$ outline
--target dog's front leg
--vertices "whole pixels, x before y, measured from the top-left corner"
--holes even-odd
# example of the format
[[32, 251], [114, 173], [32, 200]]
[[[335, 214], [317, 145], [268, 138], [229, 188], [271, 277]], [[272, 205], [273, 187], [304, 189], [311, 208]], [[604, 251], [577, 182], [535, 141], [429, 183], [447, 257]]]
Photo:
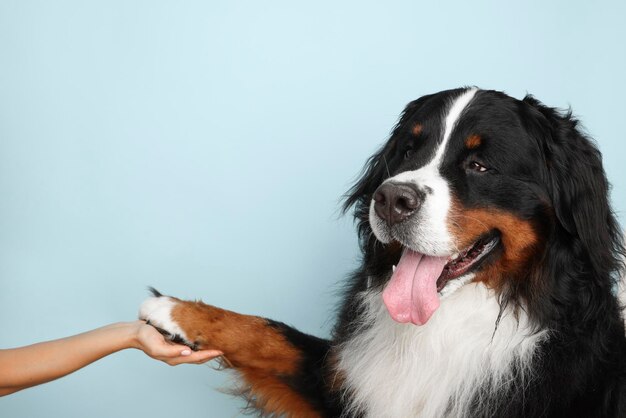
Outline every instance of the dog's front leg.
[[185, 344], [194, 349], [216, 349], [224, 353], [224, 362], [238, 371], [244, 381], [240, 393], [245, 396], [254, 408], [267, 415], [305, 418], [335, 415], [330, 413], [329, 397], [324, 382], [324, 363], [329, 347], [329, 342], [300, 332], [281, 323], [255, 316], [245, 315], [226, 310], [197, 301], [186, 301], [162, 295], [153, 290], [154, 295], [141, 305], [139, 317], [158, 329], [171, 340]]

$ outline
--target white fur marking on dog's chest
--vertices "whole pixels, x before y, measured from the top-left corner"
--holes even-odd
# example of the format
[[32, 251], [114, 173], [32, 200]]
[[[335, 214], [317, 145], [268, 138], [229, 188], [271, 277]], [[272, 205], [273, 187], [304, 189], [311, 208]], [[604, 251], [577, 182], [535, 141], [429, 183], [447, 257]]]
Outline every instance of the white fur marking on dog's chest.
[[[527, 326], [527, 319], [522, 313], [518, 321], [509, 311], [503, 314], [495, 335], [494, 330], [500, 307], [493, 292], [480, 284], [468, 284], [448, 297], [427, 323], [422, 326], [395, 323], [390, 317], [384, 306], [379, 292], [369, 291], [362, 296], [367, 313], [363, 317], [364, 328], [339, 348], [338, 370], [343, 374], [351, 412], [362, 411], [367, 418], [452, 417], [465, 417], [480, 388], [494, 395], [511, 381], [513, 365], [522, 374], [514, 379], [532, 379], [530, 368], [532, 357], [539, 342], [547, 336], [546, 332], [531, 334]], [[484, 401], [484, 408], [489, 408], [489, 396]]]

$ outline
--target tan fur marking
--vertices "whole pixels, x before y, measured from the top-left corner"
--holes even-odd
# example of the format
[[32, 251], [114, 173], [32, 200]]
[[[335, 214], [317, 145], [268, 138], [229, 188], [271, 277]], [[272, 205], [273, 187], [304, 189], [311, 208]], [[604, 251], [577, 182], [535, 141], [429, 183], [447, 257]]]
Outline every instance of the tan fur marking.
[[298, 394], [277, 378], [255, 369], [243, 368], [239, 371], [243, 376], [251, 391], [255, 400], [255, 406], [261, 409], [266, 413], [293, 418], [321, 418], [320, 414], [316, 411]]
[[523, 220], [508, 212], [496, 209], [478, 208], [466, 208], [454, 199], [448, 220], [449, 228], [456, 240], [457, 248], [462, 249], [469, 247], [482, 235], [494, 229], [500, 230], [503, 249], [503, 253], [500, 259], [477, 275], [475, 280], [484, 282], [498, 288], [505, 273], [514, 274], [520, 271], [526, 265], [532, 254], [538, 238], [533, 226], [529, 221]]
[[473, 134], [466, 138], [465, 142], [466, 148], [470, 149], [474, 149], [478, 148], [481, 144], [482, 142], [482, 138], [478, 135]]
[[412, 129], [411, 132], [413, 135], [418, 136], [420, 135], [423, 129], [422, 125], [420, 124], [415, 124]]
[[244, 366], [263, 369], [274, 372], [288, 374], [294, 372], [300, 359], [299, 351], [289, 344], [279, 332], [268, 325], [264, 319], [255, 316], [243, 315], [199, 302], [181, 301], [174, 308], [171, 314], [172, 318], [183, 330], [191, 341], [198, 344], [201, 349], [217, 349], [223, 352], [226, 358], [236, 367]]
[[182, 329], [190, 341], [197, 344], [202, 349], [216, 349], [224, 352], [224, 362], [233, 367], [241, 374], [256, 406], [269, 414], [291, 417], [319, 418], [319, 414], [304, 398], [280, 380], [280, 376], [289, 376], [297, 371], [301, 360], [300, 352], [286, 340], [284, 336], [270, 325], [263, 318], [236, 313], [199, 302], [184, 301], [173, 298], [177, 303], [171, 313], [171, 317]]

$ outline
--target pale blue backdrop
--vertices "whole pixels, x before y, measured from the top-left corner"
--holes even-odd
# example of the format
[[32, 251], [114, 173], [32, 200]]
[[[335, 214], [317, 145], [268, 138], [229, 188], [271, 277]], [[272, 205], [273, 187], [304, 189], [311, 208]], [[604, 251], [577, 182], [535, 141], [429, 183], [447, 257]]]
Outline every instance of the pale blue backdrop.
[[[325, 337], [330, 332], [338, 282], [357, 264], [357, 245], [350, 220], [339, 216], [339, 200], [367, 158], [387, 136], [404, 104], [420, 95], [462, 85], [501, 89], [519, 98], [529, 91], [551, 106], [572, 106], [604, 153], [607, 172], [613, 184], [613, 204], [623, 222], [626, 201], [624, 122], [626, 113], [625, 2], [552, 1], [516, 2], [429, 1], [425, 2], [314, 1], [60, 1], [0, 0], [0, 347], [11, 347], [72, 334], [114, 321], [133, 319], [149, 284], [180, 297], [197, 297], [230, 309], [272, 317]], [[134, 350], [111, 356], [64, 379], [0, 399], [0, 416], [9, 418], [200, 417], [235, 417], [242, 403], [213, 389], [227, 384], [227, 375], [203, 366], [167, 367]]]

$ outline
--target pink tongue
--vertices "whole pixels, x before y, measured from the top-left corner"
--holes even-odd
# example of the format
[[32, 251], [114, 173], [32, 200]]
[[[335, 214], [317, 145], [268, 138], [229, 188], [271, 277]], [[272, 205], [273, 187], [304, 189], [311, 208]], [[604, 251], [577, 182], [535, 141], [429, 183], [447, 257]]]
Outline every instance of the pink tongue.
[[396, 321], [402, 323], [412, 322], [417, 325], [422, 325], [426, 323], [440, 304], [438, 296], [436, 283], [447, 261], [446, 257], [427, 256], [405, 248], [396, 269], [383, 292], [383, 300], [392, 318]]

